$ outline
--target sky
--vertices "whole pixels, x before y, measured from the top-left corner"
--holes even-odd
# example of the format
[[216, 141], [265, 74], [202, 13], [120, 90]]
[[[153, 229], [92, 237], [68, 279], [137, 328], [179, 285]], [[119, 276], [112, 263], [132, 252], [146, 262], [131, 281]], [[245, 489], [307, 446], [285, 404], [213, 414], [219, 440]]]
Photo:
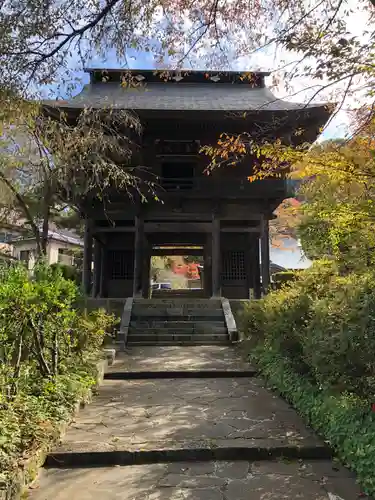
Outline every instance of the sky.
[[270, 258], [272, 262], [283, 267], [287, 269], [297, 269], [308, 268], [312, 263], [304, 254], [297, 240], [290, 238], [283, 239], [283, 243], [282, 247], [278, 247], [272, 246], [270, 250]]

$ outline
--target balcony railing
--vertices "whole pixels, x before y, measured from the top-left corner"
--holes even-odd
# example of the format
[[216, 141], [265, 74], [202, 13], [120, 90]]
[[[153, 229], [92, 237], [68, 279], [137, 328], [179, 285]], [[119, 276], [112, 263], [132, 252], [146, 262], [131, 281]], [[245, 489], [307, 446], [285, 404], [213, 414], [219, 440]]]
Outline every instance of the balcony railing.
[[160, 188], [161, 194], [180, 194], [185, 193], [190, 197], [203, 197], [212, 196], [250, 198], [257, 198], [265, 196], [275, 196], [286, 195], [287, 191], [287, 184], [285, 180], [281, 179], [268, 179], [261, 181], [250, 182], [245, 179], [233, 179], [206, 177], [190, 177], [188, 178], [160, 178], [158, 182]]
[[193, 189], [198, 187], [196, 182], [197, 178], [161, 178], [161, 183], [160, 181], [161, 186], [164, 190], [168, 192], [181, 191], [189, 191]]

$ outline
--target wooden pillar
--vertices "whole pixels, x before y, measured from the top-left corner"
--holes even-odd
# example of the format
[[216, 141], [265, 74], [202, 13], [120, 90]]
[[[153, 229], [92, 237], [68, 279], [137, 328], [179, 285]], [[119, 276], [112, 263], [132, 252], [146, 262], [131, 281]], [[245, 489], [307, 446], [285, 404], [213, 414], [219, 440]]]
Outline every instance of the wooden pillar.
[[261, 265], [262, 285], [263, 293], [267, 294], [269, 289], [270, 283], [270, 253], [269, 230], [269, 221], [264, 217], [262, 218], [261, 233]]
[[94, 245], [94, 264], [93, 275], [92, 298], [99, 296], [100, 292], [101, 270], [101, 265], [102, 263], [101, 258], [102, 246], [100, 242], [95, 238]]
[[148, 241], [146, 237], [144, 239], [144, 248], [142, 266], [143, 264], [142, 275], [142, 298], [149, 298], [150, 280], [151, 257], [151, 246]]
[[261, 297], [260, 266], [260, 243], [259, 236], [257, 235], [254, 243], [253, 252], [253, 279], [254, 299], [260, 299]]
[[99, 291], [99, 295], [102, 299], [103, 298], [107, 297], [108, 293], [108, 267], [107, 256], [108, 254], [107, 249], [105, 245], [102, 245], [101, 252], [101, 267], [100, 265], [101, 270], [100, 277]]
[[220, 244], [220, 219], [214, 214], [212, 224], [212, 252], [211, 250], [212, 258], [212, 297], [220, 297], [221, 293], [220, 270], [220, 259], [221, 255]]
[[140, 297], [142, 293], [142, 286], [143, 264], [142, 259], [144, 252], [143, 253], [144, 241], [144, 223], [143, 218], [139, 215], [135, 215], [135, 227], [134, 250], [134, 267], [133, 290], [133, 297]]
[[92, 253], [93, 241], [91, 228], [90, 221], [86, 217], [85, 224], [84, 240], [83, 261], [82, 280], [83, 290], [86, 296], [90, 294], [92, 274]]
[[204, 264], [203, 279], [204, 297], [212, 297], [212, 241], [212, 237], [210, 233], [207, 233], [206, 241], [204, 247]]
[[247, 243], [245, 249], [245, 261], [246, 283], [246, 293], [247, 297], [245, 298], [250, 298], [250, 290], [254, 290], [254, 235], [250, 233], [246, 235], [247, 237]]

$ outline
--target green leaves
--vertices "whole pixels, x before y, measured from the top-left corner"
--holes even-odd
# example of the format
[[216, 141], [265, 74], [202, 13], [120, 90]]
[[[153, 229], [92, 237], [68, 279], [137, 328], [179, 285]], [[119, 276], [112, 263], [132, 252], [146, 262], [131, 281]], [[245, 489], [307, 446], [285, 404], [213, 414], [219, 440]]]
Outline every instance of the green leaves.
[[9, 269], [0, 268], [0, 481], [10, 482], [21, 458], [48, 444], [57, 437], [59, 424], [70, 419], [77, 401], [88, 393], [96, 379], [96, 367], [105, 335], [109, 335], [116, 319], [100, 310], [88, 314], [75, 308], [80, 295], [74, 281], [63, 278], [61, 270], [40, 264], [31, 278], [23, 266], [16, 266]]
[[250, 340], [251, 350], [249, 354], [272, 386], [284, 396], [325, 440], [329, 442], [343, 462], [354, 470], [367, 493], [375, 494], [375, 483], [372, 466], [375, 462], [375, 330], [375, 271], [343, 273], [340, 265], [333, 261], [317, 261], [309, 270], [300, 272], [294, 281], [290, 282], [276, 292], [272, 292], [262, 300], [249, 302], [243, 310], [241, 320], [241, 329]]

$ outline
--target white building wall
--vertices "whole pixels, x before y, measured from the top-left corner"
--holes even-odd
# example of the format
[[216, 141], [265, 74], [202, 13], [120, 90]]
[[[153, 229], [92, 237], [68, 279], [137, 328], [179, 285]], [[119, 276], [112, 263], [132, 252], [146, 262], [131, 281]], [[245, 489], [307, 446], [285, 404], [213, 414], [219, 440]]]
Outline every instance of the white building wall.
[[[59, 249], [77, 250], [81, 248], [70, 243], [53, 240], [49, 240], [47, 247], [47, 261], [49, 265], [56, 264], [59, 260]], [[30, 251], [29, 269], [32, 269], [34, 267], [36, 259], [36, 242], [32, 240], [28, 240], [30, 241], [20, 242], [13, 246], [13, 256], [19, 260], [21, 255], [21, 251]], [[73, 264], [73, 257], [68, 256], [64, 254], [64, 264]]]

